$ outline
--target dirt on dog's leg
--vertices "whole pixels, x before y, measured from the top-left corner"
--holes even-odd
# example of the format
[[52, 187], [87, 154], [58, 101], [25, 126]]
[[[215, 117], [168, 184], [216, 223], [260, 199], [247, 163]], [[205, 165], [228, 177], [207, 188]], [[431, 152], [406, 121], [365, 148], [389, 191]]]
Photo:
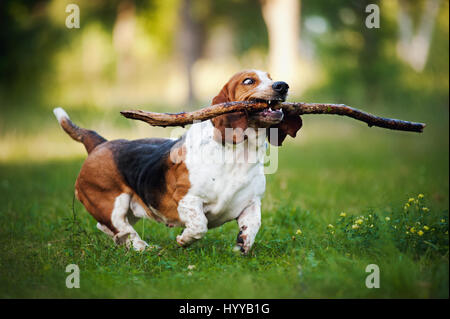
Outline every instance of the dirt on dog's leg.
[[208, 221], [204, 213], [203, 208], [203, 203], [201, 199], [197, 197], [187, 195], [179, 202], [178, 207], [178, 211], [180, 220], [184, 223], [185, 227], [181, 235], [177, 235], [177, 243], [182, 246], [188, 245], [194, 241], [202, 238], [208, 229], [207, 225]]
[[259, 199], [255, 199], [253, 204], [245, 209], [240, 215], [237, 220], [239, 227], [239, 232], [237, 238], [237, 244], [236, 249], [240, 250], [243, 254], [247, 254], [251, 248], [254, 242], [256, 235], [258, 232], [261, 225], [261, 204]]

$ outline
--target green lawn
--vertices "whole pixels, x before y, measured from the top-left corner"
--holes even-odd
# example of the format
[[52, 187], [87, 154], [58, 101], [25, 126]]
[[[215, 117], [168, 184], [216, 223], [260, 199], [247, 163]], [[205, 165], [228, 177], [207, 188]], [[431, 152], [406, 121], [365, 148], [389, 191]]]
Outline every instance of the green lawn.
[[[448, 106], [433, 114], [403, 115], [406, 119], [421, 119], [429, 124], [423, 134], [396, 132], [374, 128], [370, 129], [356, 121], [333, 117], [304, 117], [305, 125], [299, 137], [279, 149], [279, 167], [277, 173], [267, 177], [267, 189], [263, 204], [262, 225], [251, 255], [243, 257], [232, 251], [238, 230], [235, 221], [208, 232], [204, 238], [186, 249], [179, 248], [174, 239], [181, 229], [170, 229], [150, 221], [140, 221], [135, 227], [146, 242], [161, 246], [161, 250], [139, 253], [115, 246], [109, 238], [95, 228], [96, 223], [79, 202], [74, 202], [75, 220], [72, 209], [73, 186], [84, 157], [79, 155], [58, 159], [31, 159], [17, 154], [0, 162], [0, 298], [41, 297], [154, 298], [449, 298], [448, 214], [449, 196], [449, 181]], [[57, 126], [50, 113], [45, 113], [44, 126], [61, 141], [60, 150], [82, 147], [69, 139]], [[78, 264], [81, 272], [81, 289], [67, 289], [65, 268], [68, 264]], [[376, 263], [380, 269], [380, 289], [369, 289], [365, 287], [366, 267]], [[37, 126], [22, 134], [23, 140], [39, 131], [41, 127]], [[415, 204], [418, 194], [423, 194], [416, 212]], [[406, 212], [404, 206], [410, 197], [414, 198]], [[99, 129], [92, 118], [90, 128]]]

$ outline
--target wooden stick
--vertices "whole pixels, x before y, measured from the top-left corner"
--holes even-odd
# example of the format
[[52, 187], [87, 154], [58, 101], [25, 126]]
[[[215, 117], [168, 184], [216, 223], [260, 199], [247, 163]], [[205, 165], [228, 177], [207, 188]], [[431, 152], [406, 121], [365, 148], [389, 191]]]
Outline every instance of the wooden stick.
[[375, 126], [395, 130], [418, 132], [422, 132], [426, 125], [426, 124], [395, 119], [379, 117], [343, 104], [333, 104], [311, 103], [283, 103], [283, 109], [300, 114], [332, 114], [350, 117], [357, 120], [365, 122], [370, 127]]
[[209, 106], [192, 112], [168, 113], [159, 113], [136, 110], [126, 111], [121, 111], [120, 113], [127, 118], [140, 120], [154, 126], [160, 126], [164, 127], [169, 126], [183, 126], [191, 124], [195, 121], [204, 121], [223, 114], [247, 110], [251, 112], [265, 109], [268, 107], [267, 103], [257, 102], [237, 101], [239, 102], [227, 102]]
[[[243, 101], [244, 102], [227, 102], [206, 107], [192, 112], [170, 113], [160, 113], [141, 111], [137, 110], [121, 111], [121, 114], [127, 118], [140, 120], [154, 126], [183, 126], [191, 124], [195, 121], [203, 121], [223, 114], [247, 110], [246, 111], [251, 112], [260, 111], [268, 107], [267, 103]], [[363, 122], [367, 123], [369, 127], [374, 126], [395, 130], [411, 131], [416, 132], [422, 132], [426, 124], [380, 117], [371, 114], [343, 104], [303, 103], [293, 103], [285, 102], [277, 105], [277, 108], [281, 107], [286, 112], [299, 115], [310, 114], [332, 114], [350, 117]]]

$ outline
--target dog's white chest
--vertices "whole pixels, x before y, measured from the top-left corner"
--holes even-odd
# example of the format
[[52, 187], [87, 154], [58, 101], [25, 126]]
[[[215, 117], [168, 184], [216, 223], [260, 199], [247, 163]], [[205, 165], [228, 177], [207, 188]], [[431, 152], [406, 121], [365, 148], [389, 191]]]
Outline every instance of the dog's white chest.
[[255, 198], [261, 198], [265, 190], [265, 180], [263, 162], [254, 152], [262, 152], [261, 148], [247, 151], [247, 158], [244, 157], [244, 145], [222, 145], [212, 139], [213, 125], [208, 121], [193, 125], [187, 134], [186, 139], [186, 165], [189, 171], [191, 186], [189, 194], [202, 198], [204, 211], [208, 221], [208, 227], [216, 227], [239, 216], [244, 209], [250, 205]]

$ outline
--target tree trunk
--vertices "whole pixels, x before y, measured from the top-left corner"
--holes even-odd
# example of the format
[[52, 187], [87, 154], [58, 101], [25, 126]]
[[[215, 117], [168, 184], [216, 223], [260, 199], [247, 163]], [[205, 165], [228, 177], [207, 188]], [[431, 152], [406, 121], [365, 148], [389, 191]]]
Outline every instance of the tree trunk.
[[300, 11], [300, 0], [261, 0], [263, 17], [268, 30], [269, 46], [269, 65], [270, 71], [276, 77], [288, 82], [294, 78], [296, 69], [299, 49]]
[[397, 45], [397, 53], [400, 58], [411, 66], [415, 70], [419, 72], [423, 71], [427, 61], [432, 37], [433, 29], [440, 5], [440, 0], [426, 0], [424, 6], [417, 30], [414, 35], [414, 29], [411, 16], [407, 11], [408, 2], [400, 0], [398, 10], [398, 16], [399, 38]]
[[202, 36], [200, 23], [193, 17], [192, 10], [192, 0], [182, 0], [180, 8], [180, 23], [178, 31], [178, 45], [181, 62], [182, 60], [188, 90], [187, 99], [187, 106], [192, 107], [196, 100], [195, 90], [192, 71], [196, 60], [200, 57], [201, 53]]
[[135, 39], [135, 6], [133, 0], [124, 0], [119, 3], [117, 16], [113, 31], [113, 44], [117, 54], [117, 79], [119, 84], [122, 88], [126, 88], [127, 84], [131, 82], [131, 80], [135, 73], [136, 65], [131, 49]]

